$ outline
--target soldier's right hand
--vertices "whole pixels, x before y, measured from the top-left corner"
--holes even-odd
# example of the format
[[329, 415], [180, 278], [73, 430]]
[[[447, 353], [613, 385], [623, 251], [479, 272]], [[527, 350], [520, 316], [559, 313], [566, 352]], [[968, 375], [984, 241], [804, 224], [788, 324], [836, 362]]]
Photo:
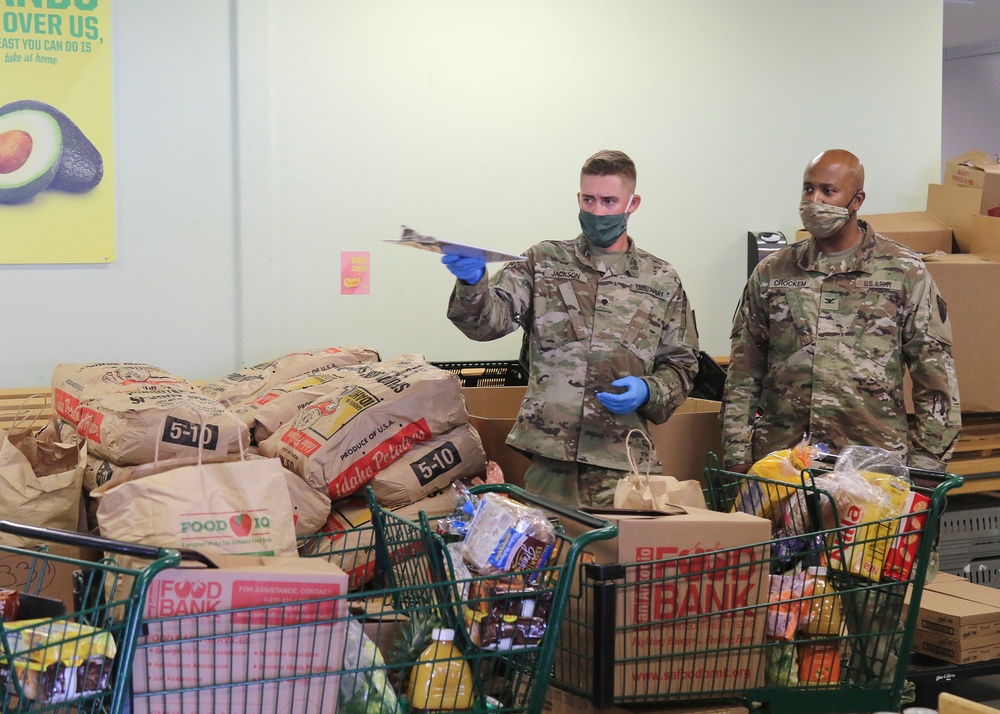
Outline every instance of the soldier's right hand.
[[481, 280], [485, 273], [485, 261], [479, 258], [471, 257], [464, 257], [459, 255], [447, 254], [442, 257], [441, 261], [455, 277], [467, 284], [476, 284]]

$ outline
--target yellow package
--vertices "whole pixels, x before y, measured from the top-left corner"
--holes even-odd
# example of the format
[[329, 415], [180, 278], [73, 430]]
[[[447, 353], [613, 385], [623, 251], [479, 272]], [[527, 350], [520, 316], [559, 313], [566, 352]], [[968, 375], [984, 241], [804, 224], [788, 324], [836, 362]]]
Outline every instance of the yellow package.
[[860, 472], [858, 481], [853, 484], [849, 481], [840, 483], [834, 492], [841, 528], [832, 532], [828, 538], [829, 554], [829, 567], [847, 571], [876, 582], [880, 580], [887, 551], [892, 541], [897, 525], [896, 521], [890, 520], [900, 515], [909, 494], [910, 486], [909, 482], [897, 476], [871, 472]]
[[776, 451], [754, 463], [747, 474], [767, 481], [748, 479], [742, 481], [732, 510], [745, 512], [755, 516], [767, 518], [772, 520], [780, 505], [797, 490], [793, 487], [785, 487], [776, 482], [787, 483], [796, 486], [802, 486], [802, 471], [811, 465], [813, 458], [813, 449], [805, 440], [793, 448]]

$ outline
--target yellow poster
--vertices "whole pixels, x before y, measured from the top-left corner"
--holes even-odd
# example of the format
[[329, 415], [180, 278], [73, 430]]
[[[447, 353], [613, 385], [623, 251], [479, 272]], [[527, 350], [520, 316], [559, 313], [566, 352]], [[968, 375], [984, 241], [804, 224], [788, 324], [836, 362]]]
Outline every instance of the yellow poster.
[[115, 200], [114, 183], [111, 49], [109, 0], [0, 0], [2, 19], [0, 30], [0, 251], [0, 264], [51, 263], [105, 263], [115, 260]]

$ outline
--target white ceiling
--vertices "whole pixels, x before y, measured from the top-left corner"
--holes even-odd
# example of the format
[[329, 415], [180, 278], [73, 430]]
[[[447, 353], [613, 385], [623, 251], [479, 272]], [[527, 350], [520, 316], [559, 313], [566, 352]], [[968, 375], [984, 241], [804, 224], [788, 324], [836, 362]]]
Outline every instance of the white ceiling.
[[1000, 41], [1000, 0], [944, 0], [943, 29], [943, 46], [945, 50]]

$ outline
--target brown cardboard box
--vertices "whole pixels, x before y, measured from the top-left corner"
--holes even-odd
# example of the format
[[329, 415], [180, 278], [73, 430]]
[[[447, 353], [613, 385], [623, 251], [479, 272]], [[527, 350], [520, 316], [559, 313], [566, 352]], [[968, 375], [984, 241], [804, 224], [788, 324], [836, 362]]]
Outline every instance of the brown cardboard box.
[[997, 260], [1000, 255], [1000, 218], [978, 215], [972, 217], [972, 233], [970, 249], [970, 253], [990, 256]]
[[[35, 587], [40, 587], [38, 595], [59, 600], [65, 604], [68, 612], [74, 611], [72, 572], [81, 569], [81, 564], [62, 561], [54, 558], [40, 558], [8, 550], [0, 551], [0, 588], [8, 588], [35, 593]], [[47, 547], [50, 554], [88, 563], [97, 562], [104, 555], [98, 551], [75, 547], [51, 544]]]
[[917, 629], [958, 640], [968, 640], [1000, 635], [1000, 611], [995, 606], [970, 600], [951, 594], [942, 593], [932, 590], [925, 590], [921, 598]]
[[[763, 672], [760, 650], [748, 647], [763, 642], [765, 610], [754, 607], [767, 600], [768, 583], [764, 549], [771, 536], [771, 521], [742, 513], [722, 513], [688, 507], [673, 515], [641, 515], [599, 511], [599, 515], [614, 522], [619, 530], [617, 538], [593, 543], [586, 554], [599, 564], [633, 564], [626, 576], [627, 586], [618, 588], [614, 676], [616, 696], [653, 693], [660, 695], [697, 691], [744, 690], [760, 686]], [[581, 633], [582, 626], [563, 625], [555, 679], [589, 691], [592, 661], [588, 654], [594, 631]], [[587, 612], [588, 598], [569, 597], [566, 623], [593, 623], [593, 612]], [[580, 528], [571, 522], [565, 523], [568, 532]]]
[[[663, 466], [663, 474], [673, 476], [681, 480], [697, 480], [704, 485], [703, 473], [708, 452], [721, 453], [721, 429], [718, 419], [720, 402], [698, 399], [687, 399], [664, 425], [650, 425], [650, 432]], [[525, 392], [525, 387], [471, 387], [462, 389], [470, 416], [469, 421], [478, 430], [488, 459], [499, 464], [508, 482], [523, 486], [523, 475], [530, 463], [530, 459], [506, 445], [505, 441], [513, 426]]]
[[[587, 699], [550, 686], [547, 691], [543, 709], [546, 714], [629, 714], [630, 709], [614, 707], [607, 709], [598, 709]], [[706, 704], [702, 705], [659, 705], [654, 707], [644, 706], [639, 710], [644, 714], [748, 714], [748, 710], [744, 706], [725, 704]]]
[[525, 387], [506, 386], [502, 387], [464, 387], [462, 393], [465, 398], [469, 414], [469, 421], [478, 431], [488, 460], [496, 462], [504, 473], [505, 481], [523, 487], [524, 483], [523, 476], [531, 462], [528, 457], [506, 445], [506, 438], [513, 427], [525, 393]]
[[995, 154], [989, 154], [981, 150], [972, 150], [950, 160], [946, 164], [943, 183], [961, 187], [978, 189], [982, 192], [979, 214], [1000, 217], [1000, 164]]
[[927, 207], [924, 212], [912, 212], [863, 215], [859, 217], [868, 221], [876, 231], [921, 253], [941, 252], [952, 253], [951, 238], [933, 227], [934, 222], [946, 228], [950, 228], [961, 251], [968, 252], [971, 230], [971, 217], [978, 213], [982, 198], [981, 192], [975, 189], [965, 190], [955, 186], [936, 184], [928, 184]]
[[1000, 642], [990, 643], [981, 642], [978, 638], [971, 641], [940, 637], [924, 630], [917, 630], [914, 636], [913, 645], [913, 650], [939, 659], [957, 664], [966, 664], [997, 659], [1000, 655]]
[[953, 333], [953, 347], [962, 411], [966, 413], [1000, 411], [1000, 363], [995, 338], [1000, 332], [1000, 263], [985, 256], [973, 255], [949, 255], [945, 256], [926, 256], [925, 262], [947, 306]]
[[939, 573], [935, 580], [925, 585], [915, 634], [914, 649], [938, 658], [959, 664], [989, 660], [1000, 657], [1000, 590], [970, 582], [962, 577]]
[[[182, 692], [148, 697], [136, 696], [132, 711], [159, 714], [176, 711], [245, 711], [261, 708], [289, 711], [335, 711], [340, 669], [344, 652], [345, 623], [342, 619], [347, 607], [348, 577], [339, 567], [320, 558], [237, 556], [211, 556], [218, 568], [179, 568], [162, 571], [151, 581], [144, 613], [147, 628], [138, 641], [133, 667], [133, 681], [135, 694], [186, 689]], [[323, 598], [317, 606], [282, 607], [285, 602]], [[258, 682], [252, 686], [215, 689], [211, 685]], [[232, 608], [254, 608], [231, 613], [214, 614]], [[223, 637], [203, 639], [207, 633]]]

